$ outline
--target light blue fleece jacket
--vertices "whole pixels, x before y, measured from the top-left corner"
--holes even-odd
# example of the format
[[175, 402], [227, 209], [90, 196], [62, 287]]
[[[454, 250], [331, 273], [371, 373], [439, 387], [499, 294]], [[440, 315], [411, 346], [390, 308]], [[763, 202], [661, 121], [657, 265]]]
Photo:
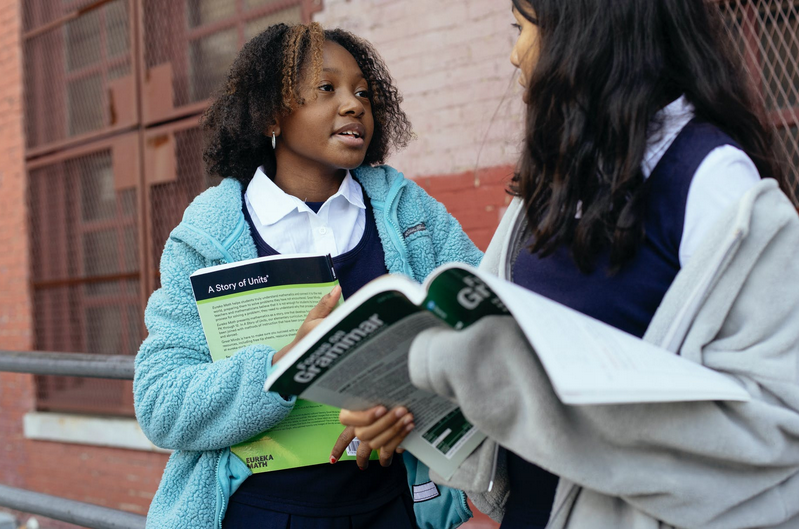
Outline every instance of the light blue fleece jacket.
[[[182, 222], [172, 231], [161, 256], [161, 287], [151, 295], [144, 317], [149, 333], [136, 358], [134, 385], [135, 413], [144, 433], [155, 445], [173, 450], [148, 514], [147, 527], [161, 529], [220, 528], [229, 497], [252, 472], [228, 448], [276, 425], [290, 413], [295, 400], [262, 390], [275, 350], [266, 345], [253, 345], [242, 349], [225, 362], [212, 363], [188, 276], [199, 268], [257, 257], [257, 250], [242, 212], [242, 185], [234, 179], [224, 179], [221, 184], [200, 194], [185, 211]], [[441, 204], [390, 166], [360, 167], [353, 172], [371, 201], [389, 273], [402, 273], [420, 282], [436, 267], [452, 260], [477, 265], [483, 256]], [[471, 517], [462, 492], [441, 487], [441, 497], [414, 505], [420, 527], [448, 529], [459, 525]], [[410, 485], [428, 482], [427, 468], [412, 457], [405, 457]]]

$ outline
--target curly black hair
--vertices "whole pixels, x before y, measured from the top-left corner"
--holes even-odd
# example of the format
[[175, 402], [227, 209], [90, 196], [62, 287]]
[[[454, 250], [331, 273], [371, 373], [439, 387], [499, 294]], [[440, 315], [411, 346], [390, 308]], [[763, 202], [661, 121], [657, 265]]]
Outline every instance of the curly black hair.
[[206, 141], [203, 157], [208, 173], [215, 176], [235, 178], [247, 186], [259, 166], [264, 165], [268, 174], [274, 175], [276, 166], [275, 156], [266, 132], [278, 116], [289, 114], [303, 102], [301, 95], [301, 76], [307, 63], [315, 78], [321, 73], [322, 48], [325, 41], [335, 42], [345, 48], [354, 58], [368, 82], [375, 129], [363, 163], [371, 165], [383, 163], [391, 151], [406, 146], [412, 137], [410, 121], [400, 107], [402, 98], [381, 58], [369, 43], [342, 29], [323, 30], [318, 23], [293, 25], [275, 24], [246, 43], [233, 63], [224, 86], [202, 118]]

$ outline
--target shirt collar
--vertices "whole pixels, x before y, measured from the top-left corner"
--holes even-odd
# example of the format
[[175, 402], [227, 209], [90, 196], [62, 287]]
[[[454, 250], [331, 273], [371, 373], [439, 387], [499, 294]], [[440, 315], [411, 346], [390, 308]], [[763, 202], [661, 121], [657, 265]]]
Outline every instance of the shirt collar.
[[670, 146], [682, 130], [694, 118], [694, 107], [685, 97], [681, 96], [658, 112], [654, 120], [658, 127], [650, 136], [642, 165], [644, 176], [648, 178]]
[[[253, 178], [249, 184], [246, 191], [247, 198], [259, 220], [265, 226], [273, 225], [295, 211], [302, 212], [313, 212], [301, 199], [285, 192], [266, 175], [263, 166], [257, 169]], [[328, 199], [323, 207], [336, 200], [345, 200], [353, 206], [362, 209], [366, 209], [360, 184], [347, 172], [337, 192]]]
[[343, 197], [352, 205], [360, 209], [366, 209], [366, 208], [363, 198], [363, 191], [360, 185], [351, 175], [350, 171], [348, 171], [338, 190], [327, 202], [329, 202], [339, 196]]

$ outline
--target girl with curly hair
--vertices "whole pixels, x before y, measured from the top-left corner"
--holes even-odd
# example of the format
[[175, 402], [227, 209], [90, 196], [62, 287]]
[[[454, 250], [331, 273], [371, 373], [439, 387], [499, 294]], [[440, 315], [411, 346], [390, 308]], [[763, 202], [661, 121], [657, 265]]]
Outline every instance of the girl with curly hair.
[[482, 256], [444, 207], [394, 169], [382, 164], [392, 149], [403, 147], [411, 139], [410, 123], [400, 107], [401, 98], [383, 62], [368, 43], [342, 30], [325, 31], [317, 24], [289, 26], [278, 23], [247, 43], [233, 64], [225, 86], [202, 119], [208, 140], [204, 156], [209, 173], [223, 177], [221, 184], [198, 195], [168, 239], [161, 262], [161, 288], [153, 294], [144, 315], [149, 333], [137, 356], [134, 386], [136, 413], [143, 430], [156, 445], [174, 450], [148, 514], [148, 528], [342, 527], [373, 528], [454, 527], [471, 517], [462, 492], [441, 487], [438, 498], [414, 504], [408, 486], [428, 481], [426, 468], [406, 453], [402, 462], [391, 465], [393, 452], [413, 425], [411, 414], [401, 408], [386, 413], [398, 419], [394, 443], [380, 445], [380, 465], [367, 465], [372, 446], [362, 442], [357, 461], [336, 461], [354, 435], [348, 428], [332, 448], [331, 463], [253, 475], [244, 463], [231, 453], [229, 448], [279, 424], [291, 411], [296, 398], [262, 391], [270, 366], [291, 347], [276, 351], [267, 344], [245, 347], [224, 362], [212, 363], [193, 297], [188, 276], [202, 267], [280, 253], [331, 253], [341, 285], [314, 307], [297, 335], [298, 339], [333, 309], [340, 295], [349, 296], [367, 282], [386, 273], [403, 273], [421, 282], [436, 266], [453, 260], [477, 264]]

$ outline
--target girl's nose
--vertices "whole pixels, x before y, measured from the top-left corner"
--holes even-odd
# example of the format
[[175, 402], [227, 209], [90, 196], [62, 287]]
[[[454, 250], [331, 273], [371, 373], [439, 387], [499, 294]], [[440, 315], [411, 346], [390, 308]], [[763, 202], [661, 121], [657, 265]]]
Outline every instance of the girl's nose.
[[360, 118], [365, 112], [365, 108], [363, 104], [355, 94], [346, 92], [342, 96], [343, 100], [340, 106], [340, 113], [343, 115], [352, 114]]
[[519, 68], [520, 64], [520, 60], [519, 62], [517, 51], [515, 46], [511, 52], [510, 57], [510, 61], [513, 66], [517, 68]]

